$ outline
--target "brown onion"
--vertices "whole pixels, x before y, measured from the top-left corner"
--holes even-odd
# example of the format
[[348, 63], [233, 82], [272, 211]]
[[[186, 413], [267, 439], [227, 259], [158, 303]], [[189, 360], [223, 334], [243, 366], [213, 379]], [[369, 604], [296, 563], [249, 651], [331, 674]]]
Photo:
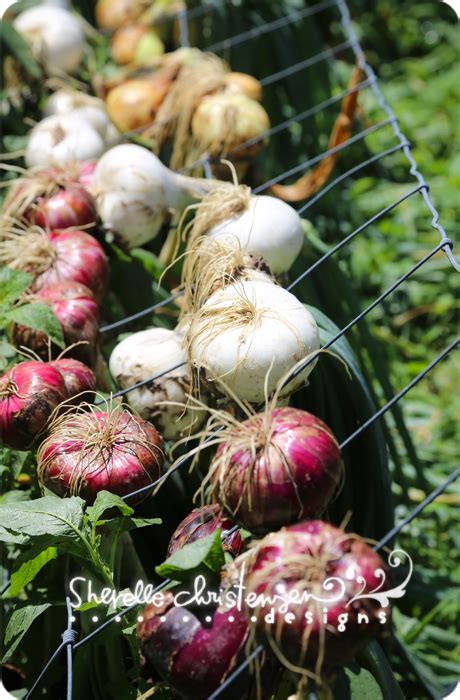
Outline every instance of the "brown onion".
[[96, 4], [95, 11], [96, 21], [99, 28], [107, 30], [114, 30], [125, 25], [137, 20], [144, 10], [149, 6], [150, 2], [145, 0], [99, 0]]
[[245, 73], [232, 71], [225, 75], [225, 82], [228, 88], [244, 93], [248, 97], [260, 103], [262, 96], [262, 87], [259, 81], [251, 75]]
[[111, 41], [111, 47], [112, 55], [116, 63], [122, 65], [132, 63], [137, 63], [141, 64], [157, 57], [164, 53], [164, 46], [161, 40], [153, 29], [143, 25], [137, 24], [120, 27], [114, 34]]
[[151, 124], [163, 100], [169, 89], [171, 80], [159, 73], [146, 78], [128, 80], [110, 91], [106, 101], [107, 111], [110, 118], [121, 132], [129, 131]]
[[[107, 411], [96, 410], [91, 406], [82, 404], [79, 408], [72, 408], [51, 422], [47, 438], [41, 445], [37, 454], [37, 473], [41, 484], [60, 496], [78, 495], [91, 504], [101, 490], [106, 490], [123, 497], [148, 485], [161, 477], [164, 460], [162, 437], [151, 424], [131, 414], [121, 406], [113, 407], [107, 406]], [[129, 501], [136, 503], [142, 500], [148, 494], [141, 494]]]

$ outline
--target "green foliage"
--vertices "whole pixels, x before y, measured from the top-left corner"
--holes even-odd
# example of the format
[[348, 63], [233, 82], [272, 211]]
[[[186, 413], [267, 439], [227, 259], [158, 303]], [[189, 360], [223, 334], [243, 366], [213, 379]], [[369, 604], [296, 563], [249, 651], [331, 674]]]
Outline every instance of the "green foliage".
[[174, 580], [181, 581], [189, 581], [194, 579], [197, 575], [212, 572], [218, 575], [225, 563], [225, 558], [220, 531], [218, 528], [214, 533], [189, 544], [187, 544], [168, 558], [165, 562], [156, 568], [156, 572], [163, 577], [168, 577]]

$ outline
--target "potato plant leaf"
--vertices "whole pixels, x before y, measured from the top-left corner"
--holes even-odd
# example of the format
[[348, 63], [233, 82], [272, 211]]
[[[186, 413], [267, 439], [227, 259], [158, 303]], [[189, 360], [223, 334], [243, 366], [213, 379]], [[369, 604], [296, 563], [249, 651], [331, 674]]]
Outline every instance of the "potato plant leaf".
[[4, 637], [4, 643], [6, 650], [3, 657], [3, 661], [7, 660], [11, 656], [34, 621], [38, 617], [50, 607], [52, 603], [43, 603], [39, 605], [27, 605], [23, 607], [17, 608], [13, 611], [6, 626]]
[[10, 584], [8, 591], [8, 596], [16, 596], [30, 583], [49, 561], [57, 558], [58, 554], [58, 548], [53, 546], [44, 548], [41, 544], [36, 548], [30, 548], [15, 561], [15, 570], [11, 573]]
[[47, 496], [31, 501], [0, 505], [0, 541], [8, 542], [8, 536], [19, 538], [24, 542], [40, 536], [46, 537], [50, 544], [63, 539], [75, 540], [81, 538], [79, 533], [83, 522], [83, 500], [77, 497], [73, 497], [62, 499], [56, 497]]
[[26, 290], [32, 281], [32, 277], [28, 272], [16, 270], [6, 267], [2, 267], [0, 270], [0, 305], [7, 305], [17, 300]]

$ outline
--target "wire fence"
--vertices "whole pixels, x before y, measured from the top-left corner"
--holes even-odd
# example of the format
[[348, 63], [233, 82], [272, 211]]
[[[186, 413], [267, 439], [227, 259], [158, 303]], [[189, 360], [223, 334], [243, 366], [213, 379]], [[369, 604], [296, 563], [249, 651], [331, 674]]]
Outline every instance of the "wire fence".
[[[342, 143], [273, 177], [252, 191], [256, 194], [266, 191], [269, 187], [303, 171], [327, 157], [344, 151], [373, 133], [389, 127], [397, 143], [361, 162], [337, 177], [299, 208], [301, 215], [328, 193], [347, 179], [373, 164], [399, 151], [404, 155], [417, 185], [378, 212], [331, 248], [299, 275], [287, 288], [290, 292], [304, 279], [352, 241], [403, 203], [418, 195], [422, 198], [431, 217], [431, 226], [438, 232], [440, 240], [423, 258], [413, 265], [327, 342], [321, 350], [328, 349], [394, 292], [440, 251], [444, 252], [454, 269], [460, 271], [460, 266], [452, 251], [452, 243], [439, 221], [439, 214], [430, 197], [429, 188], [413, 157], [408, 140], [401, 130], [392, 108], [387, 104], [375, 74], [365, 57], [354, 30], [346, 0], [325, 0], [309, 7], [290, 13], [284, 17], [262, 24], [206, 47], [211, 52], [221, 52], [327, 10], [337, 9], [344, 35], [344, 42], [263, 78], [261, 84], [267, 86], [323, 61], [330, 61], [343, 51], [351, 49], [365, 77], [359, 84], [277, 124], [255, 139], [250, 139], [231, 151], [228, 155], [279, 133], [338, 103], [346, 96], [356, 91], [371, 90], [387, 118], [352, 136]], [[109, 618], [80, 640], [73, 628], [74, 612], [66, 595], [67, 627], [62, 636], [61, 642], [26, 695], [26, 700], [33, 695], [42, 682], [49, 668], [65, 648], [67, 668], [67, 700], [72, 698], [73, 655], [76, 651], [122, 617], [139, 606], [135, 603]], [[457, 337], [408, 384], [341, 443], [341, 449], [345, 448], [395, 405], [438, 364], [444, 360], [460, 343]], [[403, 520], [386, 534], [373, 548], [378, 551], [391, 542], [405, 526], [415, 518], [460, 475], [458, 468]], [[140, 319], [174, 302], [183, 293], [179, 290], [155, 304], [101, 328], [101, 333], [108, 333]], [[212, 12], [219, 3], [205, 3], [189, 11], [182, 9], [176, 14], [179, 24], [181, 46], [189, 45], [188, 19]], [[208, 700], [216, 700], [234, 681], [263, 651], [261, 644], [225, 680]], [[123, 396], [154, 381], [185, 364], [181, 363], [111, 395], [115, 398]], [[154, 482], [123, 497], [127, 500], [158, 487], [164, 480], [164, 476]], [[203, 165], [206, 175], [210, 175], [210, 159], [203, 158], [182, 170], [190, 170]], [[185, 454], [166, 476], [185, 465], [191, 458]], [[317, 358], [309, 357], [295, 370], [297, 374]], [[156, 592], [169, 583], [165, 581], [156, 586]]]

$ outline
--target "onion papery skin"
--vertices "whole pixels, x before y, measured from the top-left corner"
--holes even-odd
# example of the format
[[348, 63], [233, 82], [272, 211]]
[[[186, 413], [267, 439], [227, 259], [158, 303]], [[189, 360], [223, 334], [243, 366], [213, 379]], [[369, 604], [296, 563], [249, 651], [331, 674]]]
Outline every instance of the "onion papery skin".
[[[228, 286], [212, 294], [192, 320], [187, 334], [191, 362], [200, 371], [203, 378], [216, 386], [218, 391], [231, 397], [233, 392], [239, 399], [256, 404], [265, 401], [265, 384], [270, 394], [275, 390], [279, 381], [302, 359], [319, 351], [319, 332], [314, 318], [294, 295], [272, 283], [260, 281], [241, 281]], [[310, 364], [284, 386], [278, 395], [286, 396], [304, 385], [316, 362], [313, 358]]]
[[147, 78], [141, 78], [129, 80], [112, 89], [107, 96], [107, 111], [112, 121], [121, 132], [131, 131], [146, 126], [152, 122], [171, 85], [171, 80], [166, 76], [160, 74]]
[[68, 398], [72, 400], [69, 402], [77, 404], [84, 400], [88, 402], [94, 399], [96, 387], [96, 379], [92, 370], [80, 361], [69, 358], [64, 358], [52, 361], [49, 364], [60, 371], [63, 377]]
[[68, 395], [63, 377], [59, 369], [48, 364], [37, 361], [26, 361], [11, 368], [0, 377], [0, 435], [2, 444], [12, 449], [23, 450], [30, 449], [38, 435], [44, 430], [49, 417], [58, 404], [66, 400]]
[[[236, 609], [228, 610], [219, 608], [212, 614], [212, 621], [206, 628], [189, 608], [174, 606], [174, 595], [167, 591], [164, 606], [148, 605], [142, 612], [143, 621], [138, 624], [137, 635], [140, 642], [143, 654], [163, 679], [170, 683], [179, 696], [185, 700], [206, 700], [209, 696], [244, 658], [244, 645], [247, 638], [248, 627], [244, 615]], [[248, 699], [247, 688], [250, 681], [247, 675], [243, 674], [222, 697]]]
[[[30, 299], [48, 304], [52, 308], [62, 327], [66, 346], [69, 346], [80, 341], [84, 343], [68, 350], [67, 355], [89, 365], [93, 365], [96, 359], [99, 322], [99, 308], [92, 292], [83, 285], [70, 282], [62, 282], [42, 289], [35, 293]], [[24, 346], [36, 352], [39, 357], [48, 360], [50, 351], [52, 356], [56, 357], [60, 354], [61, 349], [52, 345], [50, 349], [48, 344], [48, 337], [40, 331], [17, 324], [12, 328], [12, 340], [17, 347]]]
[[54, 7], [39, 6], [30, 8], [19, 14], [13, 23], [14, 28], [28, 41], [37, 58], [43, 62], [48, 73], [58, 75], [74, 72], [78, 67], [83, 55], [85, 40], [82, 25], [76, 16], [62, 8]]
[[[162, 433], [167, 440], [175, 440], [185, 434], [196, 431], [206, 419], [206, 411], [186, 410], [189, 395], [192, 389], [192, 383], [187, 354], [183, 346], [182, 336], [177, 332], [162, 328], [153, 328], [130, 335], [119, 343], [112, 352], [109, 363], [111, 373], [120, 388], [124, 389], [163, 372], [170, 368], [182, 363], [182, 366], [137, 389], [130, 391], [127, 396], [128, 403], [141, 417], [152, 422]], [[166, 401], [179, 403], [180, 405], [161, 405]]]
[[225, 81], [227, 88], [243, 93], [248, 97], [253, 100], [260, 102], [262, 98], [262, 87], [259, 81], [251, 75], [245, 73], [232, 71], [226, 74]]
[[99, 28], [107, 30], [114, 30], [132, 22], [137, 20], [145, 8], [149, 6], [150, 2], [145, 2], [145, 0], [99, 0], [96, 4], [95, 11], [96, 21]]
[[287, 272], [291, 267], [300, 253], [303, 243], [304, 237], [302, 229], [301, 219], [293, 207], [278, 199], [267, 196], [252, 196], [247, 207], [241, 214], [222, 222], [210, 229], [209, 236], [221, 240], [230, 245], [239, 246], [253, 255], [263, 257], [273, 274], [281, 274]]
[[[281, 601], [252, 608], [247, 607], [247, 615], [257, 617], [255, 625], [262, 637], [268, 638], [292, 665], [315, 671], [320, 652], [324, 652], [320, 675], [326, 678], [354, 658], [357, 653], [375, 638], [388, 633], [390, 609], [381, 607], [380, 602], [371, 598], [355, 601], [347, 608], [347, 603], [362, 593], [367, 593], [381, 586], [381, 590], [388, 589], [388, 580], [383, 586], [378, 574], [380, 569], [387, 575], [387, 569], [380, 556], [357, 536], [345, 534], [342, 530], [317, 520], [297, 524], [266, 536], [258, 545], [246, 566], [245, 582], [247, 595], [256, 594], [288, 596], [291, 591], [306, 591], [324, 599], [338, 597], [340, 600], [316, 603], [312, 600], [289, 605], [289, 611], [296, 616], [290, 625], [284, 622], [285, 612], [280, 612]], [[331, 589], [323, 588], [324, 583], [333, 576], [344, 582], [344, 593], [340, 597], [340, 584], [336, 583]], [[338, 632], [339, 616], [348, 613], [345, 632]], [[274, 625], [263, 619], [272, 606], [274, 610]], [[358, 613], [368, 614], [369, 623], [358, 623]], [[307, 647], [302, 652], [302, 635], [309, 635]], [[313, 615], [311, 625], [304, 617], [309, 612]], [[323, 624], [323, 614], [327, 609], [328, 625]], [[383, 624], [379, 617], [384, 612], [388, 621]], [[364, 581], [357, 580], [360, 575]]]
[[[243, 93], [229, 90], [210, 95], [201, 100], [195, 111], [192, 121], [192, 132], [202, 151], [207, 153], [211, 158], [218, 158], [238, 147], [246, 141], [263, 135], [270, 127], [268, 115], [260, 104]], [[232, 156], [235, 160], [243, 160], [254, 157], [263, 146], [263, 139], [256, 143], [237, 150]]]
[[299, 409], [286, 407], [274, 409], [271, 413], [256, 415], [243, 422], [239, 428], [229, 430], [229, 439], [219, 446], [210, 468], [213, 493], [225, 512], [252, 532], [259, 534], [268, 532], [306, 517], [315, 517], [324, 512], [342, 478], [343, 466], [340, 449], [336, 439], [326, 424], [314, 415]]
[[[101, 490], [107, 490], [121, 497], [148, 485], [160, 477], [164, 461], [162, 437], [152, 425], [122, 409], [114, 409], [110, 412], [98, 411], [82, 411], [76, 415], [71, 413], [49, 429], [49, 435], [41, 445], [37, 454], [37, 469], [40, 483], [58, 496], [78, 495], [90, 505]], [[141, 494], [130, 499], [130, 503], [139, 503], [149, 494]]]
[[223, 548], [234, 558], [241, 554], [243, 550], [244, 544], [239, 529], [228, 535], [228, 531], [234, 527], [235, 523], [224, 515], [217, 504], [211, 504], [199, 508], [193, 509], [179, 525], [173, 534], [169, 543], [167, 553], [168, 557], [186, 545], [196, 541], [212, 534], [218, 529], [220, 529], [222, 538]]
[[75, 283], [83, 285], [90, 290], [99, 302], [103, 297], [107, 286], [109, 268], [108, 260], [100, 243], [91, 235], [83, 231], [73, 230], [52, 231], [47, 235], [53, 250], [54, 260], [51, 266], [36, 277], [32, 285], [32, 290], [36, 291], [61, 283]]
[[157, 33], [150, 27], [138, 24], [136, 24], [121, 27], [115, 32], [111, 40], [111, 48], [112, 56], [116, 63], [123, 65], [132, 63], [141, 65], [161, 56], [164, 52], [164, 45]]

